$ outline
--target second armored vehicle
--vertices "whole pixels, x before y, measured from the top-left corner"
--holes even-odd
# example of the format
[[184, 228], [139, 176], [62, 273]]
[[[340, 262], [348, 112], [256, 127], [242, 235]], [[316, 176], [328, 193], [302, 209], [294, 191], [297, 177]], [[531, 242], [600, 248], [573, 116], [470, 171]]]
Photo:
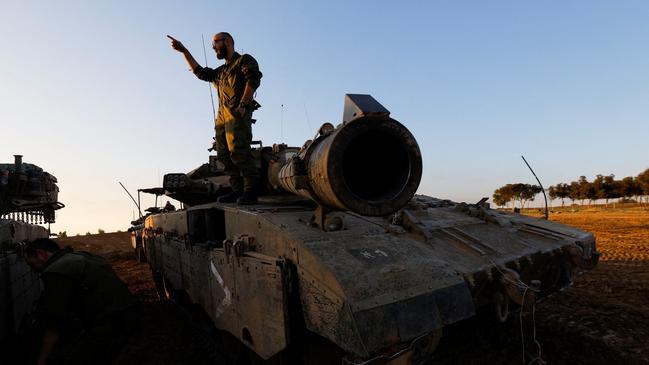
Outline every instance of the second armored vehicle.
[[22, 258], [22, 242], [49, 236], [49, 230], [39, 224], [47, 224], [55, 222], [55, 211], [63, 207], [62, 203], [58, 202], [58, 190], [56, 178], [35, 165], [23, 163], [21, 155], [15, 155], [14, 163], [0, 164], [0, 360], [6, 360], [10, 363], [9, 359], [3, 358], [9, 351], [3, 351], [5, 346], [9, 346], [25, 315], [31, 311], [34, 303], [40, 294], [41, 289], [38, 277], [27, 265]]

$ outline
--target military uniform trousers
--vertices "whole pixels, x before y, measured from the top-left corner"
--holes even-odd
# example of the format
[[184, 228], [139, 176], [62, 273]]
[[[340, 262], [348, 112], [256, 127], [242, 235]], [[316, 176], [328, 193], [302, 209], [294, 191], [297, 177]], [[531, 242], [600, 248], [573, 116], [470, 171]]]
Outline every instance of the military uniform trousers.
[[217, 158], [225, 167], [225, 173], [230, 176], [230, 181], [233, 191], [251, 190], [257, 187], [259, 179], [259, 172], [255, 163], [251, 148], [252, 136], [252, 122], [251, 124], [252, 111], [248, 111], [244, 117], [240, 118], [217, 118], [215, 125], [215, 142], [217, 153]]

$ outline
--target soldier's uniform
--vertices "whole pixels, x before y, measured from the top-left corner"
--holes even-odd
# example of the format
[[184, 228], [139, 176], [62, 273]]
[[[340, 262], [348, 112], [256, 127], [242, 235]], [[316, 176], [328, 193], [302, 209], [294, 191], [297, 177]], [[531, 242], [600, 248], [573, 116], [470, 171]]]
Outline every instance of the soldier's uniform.
[[127, 341], [130, 334], [134, 331], [137, 320], [137, 302], [123, 282], [119, 279], [110, 266], [103, 258], [84, 252], [73, 252], [70, 247], [58, 251], [51, 256], [41, 274], [44, 289], [36, 309], [36, 317], [42, 330], [55, 330], [61, 335], [51, 356], [48, 363], [61, 364], [99, 364], [110, 363]]
[[256, 188], [259, 178], [259, 172], [256, 168], [250, 145], [252, 140], [252, 109], [247, 109], [245, 115], [241, 115], [236, 111], [241, 101], [247, 82], [255, 91], [260, 84], [262, 74], [259, 69], [257, 61], [251, 56], [247, 54], [241, 55], [235, 52], [229, 62], [215, 69], [200, 66], [194, 70], [194, 74], [200, 79], [211, 83], [217, 90], [219, 102], [218, 113], [215, 122], [215, 145], [217, 152], [217, 159], [224, 164], [226, 173], [230, 176], [230, 180], [233, 191], [250, 190]]

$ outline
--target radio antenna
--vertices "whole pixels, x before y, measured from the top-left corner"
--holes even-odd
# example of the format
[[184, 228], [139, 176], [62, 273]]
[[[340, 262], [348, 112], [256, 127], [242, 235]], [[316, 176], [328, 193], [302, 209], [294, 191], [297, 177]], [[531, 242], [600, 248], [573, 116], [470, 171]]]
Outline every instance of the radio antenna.
[[[208, 83], [208, 87], [210, 94], [211, 104], [213, 115], [214, 120], [216, 120], [216, 116], [214, 103], [212, 90], [212, 86]], [[205, 62], [205, 66], [208, 67], [207, 59], [205, 42], [203, 33], [202, 35], [201, 33]]]
[[521, 156], [521, 157], [536, 179], [539, 184], [540, 188], [541, 187], [545, 202], [545, 219], [548, 220], [549, 216], [548, 210], [547, 197], [544, 189], [539, 179], [533, 170], [530, 165], [522, 155]]
[[280, 140], [283, 144], [284, 141], [283, 136], [283, 128], [284, 110], [284, 104], [281, 104], [281, 108], [280, 129]]
[[306, 104], [307, 103], [303, 102], [304, 110], [306, 118], [307, 125], [309, 129], [309, 132], [313, 132], [312, 131], [311, 127], [308, 113], [307, 109]]
[[140, 205], [136, 201], [131, 194], [122, 183], [118, 181], [119, 184], [125, 191], [134, 203], [136, 206], [138, 210], [139, 216], [142, 217], [142, 213], [140, 207]]

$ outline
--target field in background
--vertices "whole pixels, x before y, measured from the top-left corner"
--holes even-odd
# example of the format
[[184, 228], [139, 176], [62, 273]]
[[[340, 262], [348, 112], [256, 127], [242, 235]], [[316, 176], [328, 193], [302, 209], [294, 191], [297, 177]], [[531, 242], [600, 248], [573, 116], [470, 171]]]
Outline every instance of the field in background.
[[[539, 348], [534, 340], [535, 331], [542, 359], [549, 364], [649, 364], [649, 242], [649, 209], [636, 206], [615, 207], [610, 206], [554, 208], [549, 219], [594, 232], [602, 258], [597, 268], [576, 280], [573, 287], [536, 305], [534, 317], [529, 312], [520, 317], [514, 313], [506, 323], [497, 323], [491, 315], [466, 321], [446, 329], [432, 364], [521, 364], [523, 360], [523, 342], [525, 347], [525, 363], [530, 363], [539, 353]], [[59, 239], [61, 243], [103, 255], [110, 260], [118, 274], [144, 303], [142, 335], [120, 356], [118, 364], [209, 364], [207, 352], [185, 314], [172, 304], [157, 299], [147, 264], [137, 263], [133, 257], [127, 232]], [[543, 214], [538, 209], [530, 209], [523, 212], [537, 217]]]
[[[556, 221], [586, 230], [595, 234], [599, 249], [602, 254], [601, 260], [626, 260], [630, 261], [649, 260], [649, 207], [636, 205], [625, 205], [613, 207], [613, 203], [606, 207], [601, 205], [590, 207], [585, 206], [558, 208], [552, 208], [550, 215], [550, 220]], [[540, 209], [526, 209], [522, 213], [538, 217], [542, 217], [543, 213]]]

